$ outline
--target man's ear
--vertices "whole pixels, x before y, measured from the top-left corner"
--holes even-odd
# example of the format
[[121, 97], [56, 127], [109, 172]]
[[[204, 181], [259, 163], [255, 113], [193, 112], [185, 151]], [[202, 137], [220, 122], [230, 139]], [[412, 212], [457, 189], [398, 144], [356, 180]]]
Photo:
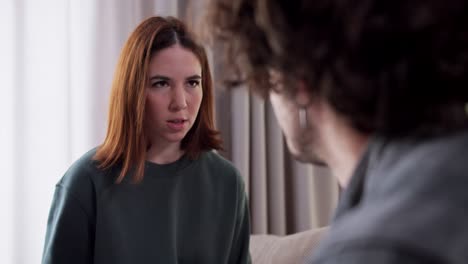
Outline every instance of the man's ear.
[[297, 89], [295, 98], [297, 106], [298, 105], [304, 107], [309, 105], [311, 101], [310, 95], [308, 92], [308, 90], [306, 84], [303, 80], [299, 80], [297, 84]]

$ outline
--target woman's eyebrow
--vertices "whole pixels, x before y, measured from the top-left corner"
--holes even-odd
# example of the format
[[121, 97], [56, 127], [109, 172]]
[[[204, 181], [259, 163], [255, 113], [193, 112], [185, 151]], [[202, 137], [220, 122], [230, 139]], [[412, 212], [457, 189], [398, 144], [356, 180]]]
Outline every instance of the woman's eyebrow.
[[161, 75], [156, 75], [151, 77], [150, 76], [150, 80], [154, 80], [155, 79], [169, 81], [170, 79], [169, 77]]
[[201, 79], [201, 76], [196, 74], [191, 76], [190, 76], [185, 79]]

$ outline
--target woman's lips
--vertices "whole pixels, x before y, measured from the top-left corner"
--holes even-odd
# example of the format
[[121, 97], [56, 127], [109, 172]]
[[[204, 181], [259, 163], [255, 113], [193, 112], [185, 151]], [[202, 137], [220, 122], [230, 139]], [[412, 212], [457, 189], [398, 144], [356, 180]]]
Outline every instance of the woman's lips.
[[179, 131], [183, 130], [188, 122], [184, 119], [172, 119], [167, 121], [167, 125], [170, 129], [175, 131]]

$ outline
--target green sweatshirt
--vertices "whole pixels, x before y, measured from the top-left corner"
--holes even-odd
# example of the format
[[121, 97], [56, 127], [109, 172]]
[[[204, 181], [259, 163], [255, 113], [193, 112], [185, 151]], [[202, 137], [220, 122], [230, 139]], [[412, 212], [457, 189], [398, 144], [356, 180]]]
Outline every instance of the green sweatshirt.
[[116, 185], [115, 180], [120, 171], [119, 166], [106, 170], [98, 170], [96, 161], [91, 160], [96, 150], [92, 150], [86, 154], [73, 164], [57, 184], [49, 216], [42, 263], [65, 263], [69, 264], [104, 263], [118, 264], [123, 263], [176, 263], [180, 264], [187, 263], [219, 264], [224, 263], [250, 263], [249, 248], [249, 212], [243, 181], [239, 173], [232, 164], [214, 152], [205, 152], [196, 160], [191, 160], [184, 156], [174, 163], [162, 165], [146, 162], [144, 179], [140, 184], [132, 184], [127, 176], [122, 183]]

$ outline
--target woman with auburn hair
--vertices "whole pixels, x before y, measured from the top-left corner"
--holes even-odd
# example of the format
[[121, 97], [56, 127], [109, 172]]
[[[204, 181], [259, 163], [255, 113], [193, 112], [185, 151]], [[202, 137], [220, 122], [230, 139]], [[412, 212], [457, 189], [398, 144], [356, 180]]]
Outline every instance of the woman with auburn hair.
[[250, 263], [249, 248], [249, 213], [244, 184], [240, 175], [233, 165], [213, 151], [221, 149], [221, 142], [214, 127], [213, 114], [213, 86], [206, 54], [203, 47], [198, 44], [182, 22], [174, 18], [151, 17], [140, 24], [131, 35], [124, 46], [117, 67], [111, 92], [107, 135], [102, 145], [88, 152], [72, 165], [57, 185], [49, 217], [43, 259], [44, 263]]

